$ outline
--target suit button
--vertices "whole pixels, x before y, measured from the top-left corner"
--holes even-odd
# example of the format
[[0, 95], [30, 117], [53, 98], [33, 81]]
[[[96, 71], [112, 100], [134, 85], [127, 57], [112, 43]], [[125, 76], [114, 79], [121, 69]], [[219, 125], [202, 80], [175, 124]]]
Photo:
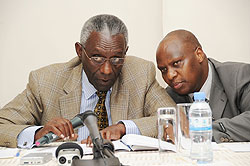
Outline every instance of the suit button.
[[229, 139], [228, 138], [224, 138], [224, 142], [229, 142]]

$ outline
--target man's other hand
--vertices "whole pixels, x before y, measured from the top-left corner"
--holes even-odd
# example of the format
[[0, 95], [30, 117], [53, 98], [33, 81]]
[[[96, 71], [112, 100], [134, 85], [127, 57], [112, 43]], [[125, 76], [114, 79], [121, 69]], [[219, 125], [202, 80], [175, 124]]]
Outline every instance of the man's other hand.
[[164, 125], [163, 128], [163, 133], [164, 131], [163, 136], [163, 137], [165, 141], [174, 143], [175, 145], [175, 140], [173, 125], [171, 124], [167, 125], [169, 126]]
[[[126, 134], [126, 129], [124, 124], [120, 123], [116, 124], [115, 124], [108, 127], [100, 131], [100, 133], [103, 139], [109, 140], [111, 141], [120, 139], [122, 136]], [[92, 141], [90, 136], [88, 136], [88, 138], [84, 140], [81, 141], [82, 144], [87, 144], [88, 146], [92, 146]]]

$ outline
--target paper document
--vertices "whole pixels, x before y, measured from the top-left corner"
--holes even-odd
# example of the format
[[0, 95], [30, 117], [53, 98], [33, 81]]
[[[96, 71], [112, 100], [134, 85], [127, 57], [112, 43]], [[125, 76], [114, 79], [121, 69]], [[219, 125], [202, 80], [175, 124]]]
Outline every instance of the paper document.
[[244, 142], [245, 143], [241, 142], [242, 143], [238, 142], [240, 143], [222, 143], [223, 147], [225, 147], [235, 152], [250, 152], [250, 143]]
[[[158, 139], [150, 137], [140, 135], [132, 134], [126, 134], [128, 135], [124, 135], [121, 139], [119, 143], [119, 141], [113, 141], [114, 147], [115, 145], [115, 150], [127, 150], [131, 151], [140, 150], [157, 150], [158, 148]], [[176, 152], [176, 146], [173, 144], [167, 142], [163, 142], [163, 146], [165, 146], [165, 149]]]
[[0, 152], [0, 159], [7, 158], [18, 157], [20, 154], [20, 149], [16, 148], [8, 148], [6, 149], [1, 149]]

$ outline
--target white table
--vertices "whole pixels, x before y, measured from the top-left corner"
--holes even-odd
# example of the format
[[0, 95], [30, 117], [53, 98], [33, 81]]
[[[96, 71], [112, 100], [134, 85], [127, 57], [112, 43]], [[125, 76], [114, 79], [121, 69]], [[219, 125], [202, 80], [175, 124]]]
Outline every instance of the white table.
[[[181, 165], [179, 166], [188, 165], [199, 165], [187, 157], [185, 157], [178, 153], [170, 152], [166, 152], [160, 153], [157, 151], [141, 151], [133, 152], [117, 151], [119, 152], [115, 152], [116, 157], [118, 157], [121, 163], [125, 165], [138, 166], [159, 166], [163, 165], [172, 166], [172, 165], [176, 166]], [[229, 166], [236, 166], [234, 165], [245, 166], [250, 165], [250, 152], [235, 152], [225, 148], [222, 143], [218, 146], [221, 146], [220, 150], [217, 150], [213, 152], [214, 159], [212, 164], [209, 165], [218, 166], [226, 165]], [[15, 166], [19, 165], [21, 156], [22, 156], [26, 154], [30, 151], [28, 150], [22, 150], [20, 156], [8, 159], [0, 159], [0, 166]], [[51, 161], [43, 165], [51, 166], [53, 166], [57, 165], [56, 157], [53, 157]], [[82, 158], [85, 159], [92, 159], [92, 155], [87, 155]], [[0, 147], [0, 149], [4, 149], [6, 148]]]

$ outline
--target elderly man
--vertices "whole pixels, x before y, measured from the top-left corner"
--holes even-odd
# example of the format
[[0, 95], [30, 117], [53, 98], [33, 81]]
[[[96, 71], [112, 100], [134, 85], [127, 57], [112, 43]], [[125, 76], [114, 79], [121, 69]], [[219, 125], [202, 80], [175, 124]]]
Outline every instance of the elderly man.
[[153, 63], [142, 59], [130, 56], [125, 56], [128, 49], [127, 45], [128, 41], [127, 29], [123, 22], [115, 16], [109, 15], [98, 15], [89, 19], [82, 28], [80, 42], [75, 43], [76, 52], [78, 56], [68, 62], [59, 64], [54, 64], [37, 70], [30, 73], [29, 82], [26, 89], [12, 101], [0, 110], [0, 146], [14, 147], [18, 146], [23, 148], [32, 147], [33, 143], [47, 133], [52, 132], [64, 140], [70, 139], [79, 141], [84, 140], [88, 137], [89, 133], [86, 127], [80, 128], [76, 134], [70, 121], [74, 116], [87, 110], [92, 110], [98, 115], [98, 126], [104, 138], [114, 140], [119, 139], [125, 134], [132, 133], [145, 135], [153, 137], [157, 135], [157, 128], [156, 111], [158, 107], [171, 106], [175, 105], [172, 99], [166, 94], [164, 89], [160, 87], [155, 78], [155, 68]]
[[203, 51], [198, 39], [190, 32], [185, 30], [175, 30], [177, 31], [170, 32], [160, 43], [158, 47], [156, 56], [157, 60], [158, 68], [162, 73], [162, 77], [168, 85], [167, 90], [168, 94], [173, 98], [176, 103], [181, 103], [192, 102], [192, 96], [194, 92], [202, 91], [206, 93], [206, 98], [209, 99], [209, 104], [212, 110], [213, 118], [213, 139], [217, 142], [246, 141], [250, 141], [250, 129], [249, 131], [250, 122], [250, 64], [228, 62], [222, 63], [210, 58], [208, 59]]

